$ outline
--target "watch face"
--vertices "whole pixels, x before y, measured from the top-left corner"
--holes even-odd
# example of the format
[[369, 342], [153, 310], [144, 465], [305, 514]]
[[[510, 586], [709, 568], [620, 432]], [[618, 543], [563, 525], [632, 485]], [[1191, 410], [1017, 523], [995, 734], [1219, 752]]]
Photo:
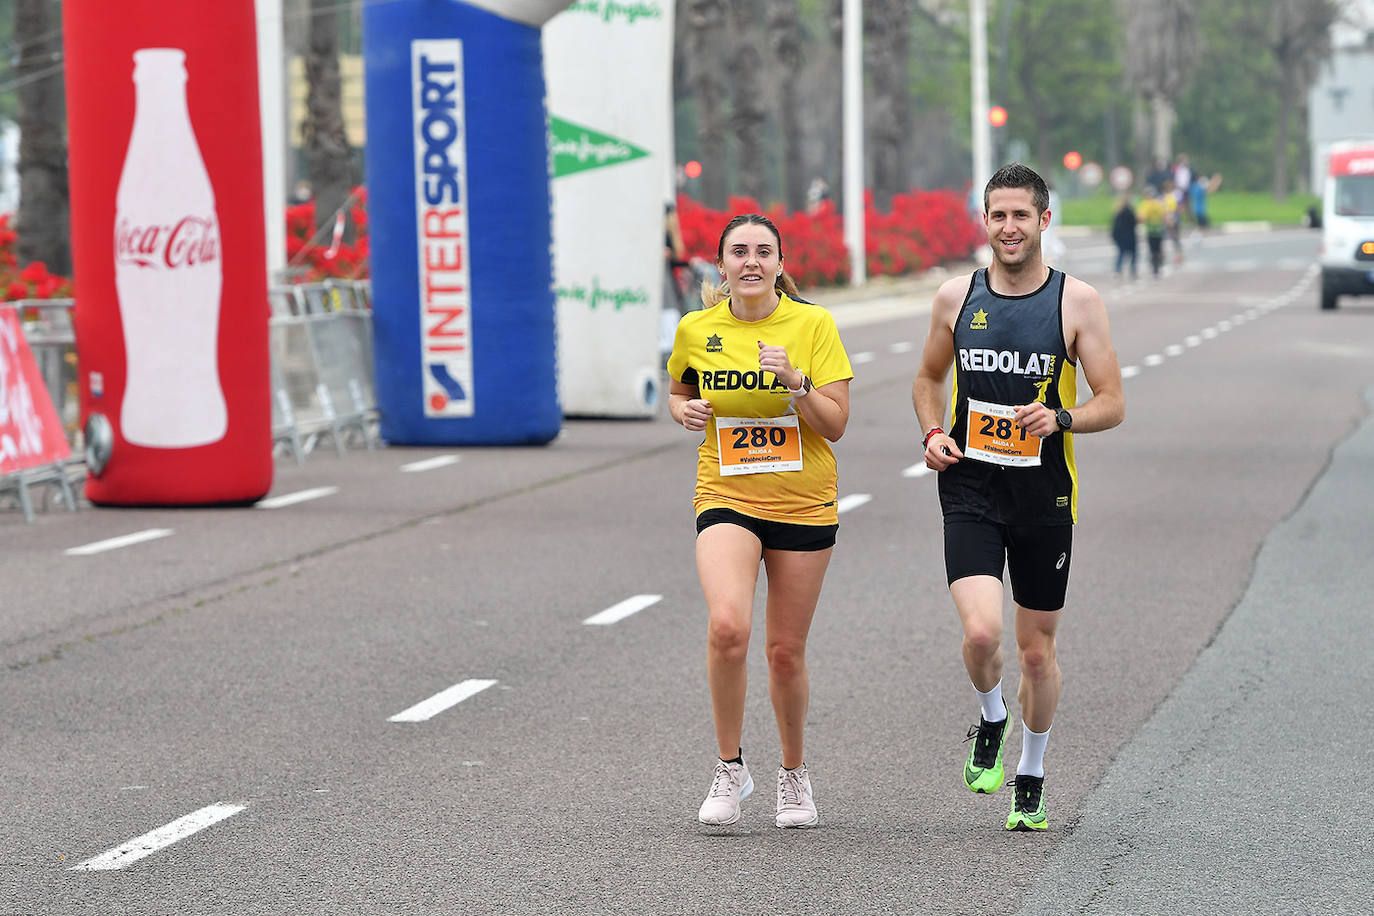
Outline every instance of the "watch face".
[[1060, 408], [1056, 414], [1056, 419], [1058, 424], [1061, 429], [1066, 430], [1070, 429], [1072, 425], [1072, 416], [1067, 409]]

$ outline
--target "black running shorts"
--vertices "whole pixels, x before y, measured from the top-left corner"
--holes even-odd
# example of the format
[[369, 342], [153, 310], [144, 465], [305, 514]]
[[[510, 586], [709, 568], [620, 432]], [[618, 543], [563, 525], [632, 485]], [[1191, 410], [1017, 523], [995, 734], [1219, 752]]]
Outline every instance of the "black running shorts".
[[835, 546], [838, 524], [824, 525], [808, 525], [785, 523], [755, 518], [729, 509], [716, 508], [703, 511], [696, 519], [697, 534], [714, 524], [733, 524], [745, 528], [758, 537], [764, 549], [799, 551], [819, 551]]
[[947, 580], [950, 584], [966, 576], [987, 575], [1002, 580], [1004, 568], [1008, 569], [1014, 601], [1020, 606], [1032, 610], [1056, 611], [1064, 606], [1072, 552], [1073, 525], [1007, 525], [979, 520], [946, 519], [944, 525]]

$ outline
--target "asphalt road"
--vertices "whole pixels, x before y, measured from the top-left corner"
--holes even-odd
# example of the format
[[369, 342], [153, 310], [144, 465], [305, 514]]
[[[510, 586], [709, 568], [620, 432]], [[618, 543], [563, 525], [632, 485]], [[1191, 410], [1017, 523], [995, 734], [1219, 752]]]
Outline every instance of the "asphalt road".
[[[1046, 759], [1050, 831], [1034, 836], [1001, 831], [1009, 796], [973, 797], [960, 783], [964, 731], [978, 709], [959, 660], [959, 627], [944, 585], [934, 477], [914, 471], [921, 451], [908, 390], [927, 324], [928, 284], [901, 284], [833, 306], [856, 369], [850, 427], [838, 448], [846, 512], [811, 640], [812, 699], [807, 753], [823, 824], [792, 833], [772, 827], [771, 776], [779, 758], [757, 620], [744, 748], [760, 786], [735, 827], [708, 831], [694, 821], [714, 753], [704, 669], [704, 615], [693, 559], [690, 497], [696, 441], [669, 421], [575, 421], [543, 449], [386, 449], [279, 464], [274, 496], [316, 491], [317, 497], [275, 509], [82, 511], [0, 516], [0, 673], [8, 725], [0, 735], [0, 913], [626, 913], [1369, 912], [1369, 784], [1355, 748], [1369, 725], [1371, 482], [1374, 305], [1349, 300], [1335, 313], [1318, 312], [1311, 233], [1210, 238], [1160, 281], [1115, 282], [1100, 239], [1071, 239], [1067, 265], [1103, 290], [1126, 379], [1128, 418], [1118, 430], [1077, 440], [1083, 499], [1060, 649], [1066, 688]], [[170, 531], [120, 549], [68, 554], [114, 536]], [[608, 625], [583, 622], [611, 608], [638, 608]], [[447, 454], [455, 460], [422, 471], [402, 467]]]

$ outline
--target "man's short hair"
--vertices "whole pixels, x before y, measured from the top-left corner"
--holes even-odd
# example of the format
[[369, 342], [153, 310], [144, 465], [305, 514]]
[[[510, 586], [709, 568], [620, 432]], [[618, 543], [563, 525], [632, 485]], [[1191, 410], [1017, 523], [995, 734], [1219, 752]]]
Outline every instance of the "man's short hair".
[[1043, 178], [1032, 169], [1018, 162], [1014, 162], [1003, 166], [992, 175], [985, 188], [983, 198], [983, 207], [985, 214], [988, 209], [990, 194], [993, 190], [1013, 188], [1025, 189], [1031, 192], [1033, 204], [1039, 216], [1049, 207], [1049, 190]]

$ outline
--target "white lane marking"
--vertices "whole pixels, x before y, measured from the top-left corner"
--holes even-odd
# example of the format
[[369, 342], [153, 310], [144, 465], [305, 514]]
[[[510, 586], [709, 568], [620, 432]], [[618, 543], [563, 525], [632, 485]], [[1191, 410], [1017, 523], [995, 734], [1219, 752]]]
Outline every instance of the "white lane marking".
[[1220, 320], [1215, 326], [1217, 330], [1222, 332], [1229, 331], [1232, 327], [1232, 323], [1227, 320]]
[[906, 478], [917, 478], [933, 472], [927, 465], [923, 462], [911, 465], [902, 471], [902, 476]]
[[908, 341], [900, 341], [890, 345], [889, 350], [894, 354], [901, 354], [910, 352], [914, 349], [914, 345]]
[[1124, 380], [1139, 375], [1141, 370], [1139, 366], [1131, 365], [1121, 367], [1121, 375]]
[[115, 537], [67, 549], [64, 553], [71, 556], [87, 556], [173, 535], [173, 529], [161, 528], [154, 528]]
[[423, 472], [459, 463], [460, 455], [446, 454], [405, 464], [400, 467], [400, 472], [412, 473]]
[[390, 722], [419, 722], [427, 720], [456, 704], [496, 684], [497, 680], [485, 679], [467, 679], [389, 718]]
[[205, 828], [245, 810], [245, 805], [215, 804], [198, 810], [103, 853], [73, 866], [70, 870], [111, 870], [125, 867]]
[[868, 503], [873, 497], [869, 494], [851, 494], [841, 498], [838, 502], [837, 507], [838, 513], [843, 513]]
[[1216, 328], [1211, 327], [1203, 329], [1200, 333], [1201, 337], [1208, 340], [1216, 338], [1218, 336], [1218, 332]]
[[1164, 347], [1164, 355], [1172, 357], [1176, 357], [1183, 354], [1184, 348], [1180, 345], [1176, 344], [1172, 344]]
[[642, 594], [633, 596], [618, 603], [584, 620], [584, 625], [608, 625], [613, 624], [661, 601], [663, 596], [654, 594]]
[[876, 359], [876, 354], [870, 351], [864, 351], [851, 355], [851, 365], [860, 365], [869, 363]]
[[339, 491], [337, 486], [323, 486], [289, 493], [261, 500], [255, 505], [260, 509], [274, 509], [286, 507], [300, 503], [333, 495]]
[[1160, 354], [1150, 354], [1143, 358], [1142, 363], [1147, 367], [1153, 367], [1161, 365], [1164, 361], [1164, 357]]
[[1184, 344], [1189, 347], [1196, 347], [1200, 345], [1202, 341], [1200, 336], [1196, 335], [1190, 335], [1184, 338]]

